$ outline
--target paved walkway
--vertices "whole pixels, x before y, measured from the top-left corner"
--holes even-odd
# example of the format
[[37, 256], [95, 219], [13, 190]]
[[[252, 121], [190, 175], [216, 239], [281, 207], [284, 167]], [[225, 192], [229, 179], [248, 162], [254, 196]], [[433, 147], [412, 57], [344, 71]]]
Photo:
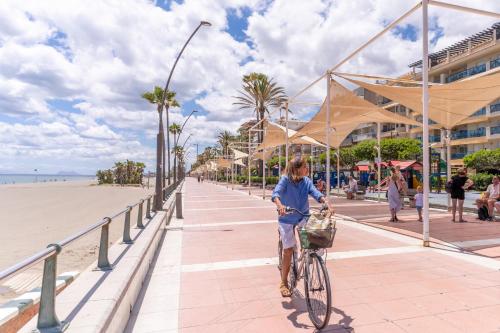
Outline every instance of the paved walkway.
[[[126, 332], [314, 332], [308, 316], [302, 289], [290, 299], [281, 297], [278, 289], [276, 213], [272, 203], [246, 193], [210, 183], [199, 184], [193, 179], [186, 179], [184, 201], [184, 219], [172, 221], [152, 270], [136, 305]], [[449, 247], [422, 248], [418, 239], [345, 219], [340, 221], [334, 247], [329, 251], [327, 264], [333, 288], [333, 310], [330, 324], [323, 332], [385, 332], [500, 332], [500, 262], [486, 257], [461, 253]], [[334, 198], [338, 212], [356, 217], [381, 214], [384, 206], [375, 202], [350, 201]]]

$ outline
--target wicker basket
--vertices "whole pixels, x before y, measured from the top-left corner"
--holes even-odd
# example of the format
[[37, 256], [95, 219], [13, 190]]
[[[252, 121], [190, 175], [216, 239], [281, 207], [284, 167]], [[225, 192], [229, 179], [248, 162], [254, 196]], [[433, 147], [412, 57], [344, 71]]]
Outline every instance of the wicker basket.
[[330, 227], [322, 229], [311, 229], [303, 228], [299, 229], [299, 236], [302, 249], [310, 249], [331, 248], [332, 246], [336, 231], [336, 227]]

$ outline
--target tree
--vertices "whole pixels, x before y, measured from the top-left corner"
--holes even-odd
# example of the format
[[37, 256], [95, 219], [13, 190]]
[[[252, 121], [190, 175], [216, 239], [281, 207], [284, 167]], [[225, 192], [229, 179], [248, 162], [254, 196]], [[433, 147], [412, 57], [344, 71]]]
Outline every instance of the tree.
[[233, 141], [234, 141], [234, 137], [232, 133], [226, 130], [219, 133], [217, 139], [218, 137], [218, 142], [222, 149], [222, 151], [223, 155], [228, 155], [229, 144]]
[[175, 97], [176, 92], [168, 91], [165, 92], [161, 87], [155, 86], [152, 92], [146, 92], [140, 95], [150, 103], [156, 105], [159, 118], [159, 128], [157, 138], [156, 182], [156, 187], [157, 201], [155, 204], [155, 209], [161, 209], [161, 191], [164, 186], [165, 176], [165, 170], [162, 166], [162, 159], [165, 165], [165, 151], [163, 119], [162, 120], [163, 105], [162, 105], [164, 93], [166, 93], [166, 102], [170, 107], [180, 106]]
[[340, 160], [341, 164], [351, 170], [355, 167], [356, 163], [360, 161], [356, 156], [354, 152], [354, 149], [350, 147], [346, 148], [341, 148], [340, 151]]
[[[232, 104], [237, 105], [242, 109], [249, 109], [254, 111], [256, 116], [257, 122], [265, 118], [266, 113], [269, 114], [269, 109], [272, 107], [281, 107], [282, 103], [286, 100], [286, 95], [283, 88], [277, 85], [272, 78], [270, 80], [265, 74], [252, 72], [251, 74], [243, 76], [242, 82], [243, 80], [242, 90], [239, 91], [239, 96], [234, 97], [238, 100]], [[263, 132], [261, 131], [258, 136], [259, 138], [259, 142], [262, 142], [263, 136]], [[260, 124], [260, 129], [263, 130], [263, 123]]]
[[464, 156], [464, 165], [468, 168], [473, 168], [478, 171], [482, 171], [494, 173], [498, 173], [500, 169], [500, 148], [496, 148], [498, 149], [490, 150], [484, 149], [468, 155]]
[[[174, 146], [173, 150], [175, 150], [175, 148], [177, 145], [178, 136], [179, 136], [182, 130], [181, 126], [179, 124], [175, 123], [173, 123], [169, 128], [169, 132], [174, 135]], [[177, 179], [177, 155], [174, 154], [174, 169], [173, 167], [174, 175], [174, 183]]]
[[417, 139], [405, 138], [386, 138], [381, 140], [381, 154], [382, 160], [386, 161], [395, 160], [418, 160], [422, 157], [422, 152], [421, 143]]
[[377, 155], [377, 151], [376, 151], [375, 147], [377, 143], [376, 140], [366, 140], [357, 144], [353, 147], [353, 151], [356, 158], [360, 161], [364, 160], [373, 161]]

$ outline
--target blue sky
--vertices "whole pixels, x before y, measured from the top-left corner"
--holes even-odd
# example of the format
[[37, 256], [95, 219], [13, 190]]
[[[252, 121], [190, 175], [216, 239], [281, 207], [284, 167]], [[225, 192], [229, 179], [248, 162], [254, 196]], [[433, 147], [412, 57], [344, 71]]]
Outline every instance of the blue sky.
[[[35, 167], [43, 173], [55, 173], [61, 170], [92, 173], [99, 168], [108, 168], [118, 160], [130, 159], [144, 161], [148, 167], [154, 165], [157, 122], [155, 107], [142, 100], [139, 95], [157, 85], [163, 86], [177, 53], [200, 20], [209, 20], [213, 27], [201, 29], [187, 48], [175, 71], [171, 85], [182, 107], [170, 109], [171, 121], [181, 124], [193, 109], [200, 111], [186, 125], [183, 141], [191, 133], [191, 144], [200, 143], [200, 148], [215, 144], [217, 133], [223, 130], [236, 131], [239, 125], [253, 116], [251, 111], [239, 109], [232, 104], [241, 84], [241, 77], [253, 71], [263, 72], [274, 78], [290, 94], [294, 94], [413, 5], [412, 1], [360, 0], [323, 1], [319, 0], [224, 0], [148, 1], [124, 0], [117, 3], [76, 1], [52, 6], [45, 2], [24, 2], [6, 0], [0, 8], [0, 147], [0, 173], [29, 172]], [[413, 15], [406, 22], [343, 66], [342, 71], [393, 76], [404, 74], [409, 63], [418, 60], [421, 46], [418, 15]], [[432, 9], [430, 22], [431, 32], [431, 50], [439, 49], [491, 25], [495, 21]], [[461, 4], [489, 10], [500, 10], [500, 2], [492, 0], [456, 0]], [[305, 100], [321, 102], [324, 97], [323, 86], [314, 87], [304, 96]], [[306, 120], [316, 110], [298, 108], [293, 117]]]

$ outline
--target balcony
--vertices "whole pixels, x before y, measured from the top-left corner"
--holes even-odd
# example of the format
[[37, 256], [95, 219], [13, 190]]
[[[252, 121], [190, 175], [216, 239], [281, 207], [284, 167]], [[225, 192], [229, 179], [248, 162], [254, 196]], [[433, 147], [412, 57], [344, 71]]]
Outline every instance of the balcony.
[[496, 68], [496, 67], [500, 66], [500, 58], [497, 58], [497, 59], [490, 61], [490, 69]]
[[481, 73], [486, 71], [486, 64], [482, 64], [453, 74], [446, 79], [447, 84], [461, 79]]
[[461, 152], [459, 153], [452, 153], [451, 155], [451, 159], [462, 159], [468, 154], [466, 153]]
[[352, 135], [352, 141], [355, 142], [360, 142], [360, 141], [372, 139], [376, 137], [376, 133], [375, 132], [372, 132], [368, 133], [358, 134]]
[[[441, 136], [439, 135], [429, 135], [429, 143], [440, 143], [441, 141]], [[422, 137], [420, 136], [415, 137], [415, 139], [422, 142]]]
[[471, 117], [482, 116], [486, 115], [486, 109], [484, 106], [483, 108], [479, 110], [473, 114], [472, 113]]
[[486, 135], [486, 128], [482, 127], [472, 131], [463, 130], [452, 132], [452, 140], [456, 140], [461, 139], [476, 137], [481, 137]]
[[494, 126], [496, 127], [491, 127], [490, 130], [490, 135], [493, 135], [500, 134], [500, 126]]
[[495, 103], [497, 104], [492, 104], [490, 107], [490, 113], [500, 112], [500, 103]]

